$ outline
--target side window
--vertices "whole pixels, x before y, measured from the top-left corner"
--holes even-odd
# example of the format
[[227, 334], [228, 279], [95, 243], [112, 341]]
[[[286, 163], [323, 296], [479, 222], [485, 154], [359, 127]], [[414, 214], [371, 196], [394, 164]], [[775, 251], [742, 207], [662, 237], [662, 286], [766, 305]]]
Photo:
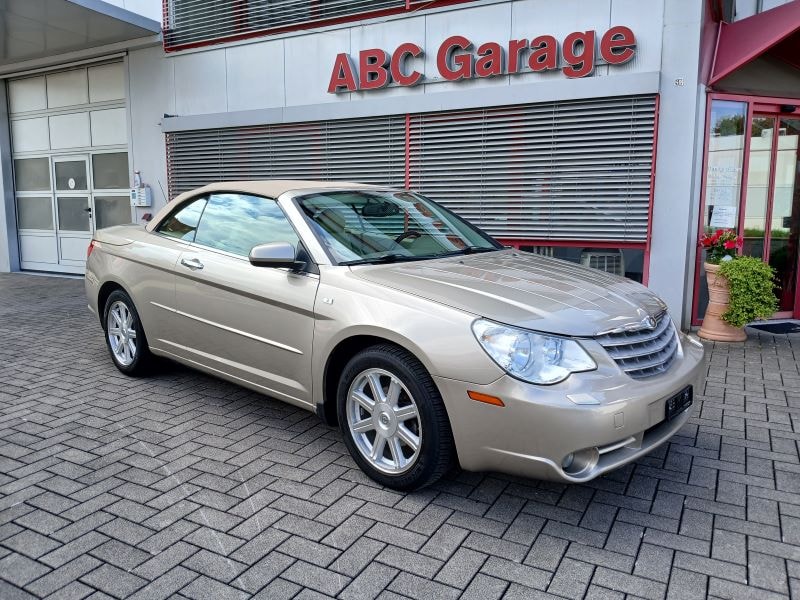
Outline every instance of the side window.
[[196, 229], [204, 208], [208, 199], [204, 197], [191, 201], [180, 208], [161, 223], [156, 231], [167, 236], [190, 241], [194, 240]]
[[299, 240], [296, 233], [280, 208], [274, 200], [240, 194], [215, 194], [210, 196], [195, 236], [195, 243], [247, 257], [252, 248], [260, 244], [283, 241], [292, 243], [296, 248]]

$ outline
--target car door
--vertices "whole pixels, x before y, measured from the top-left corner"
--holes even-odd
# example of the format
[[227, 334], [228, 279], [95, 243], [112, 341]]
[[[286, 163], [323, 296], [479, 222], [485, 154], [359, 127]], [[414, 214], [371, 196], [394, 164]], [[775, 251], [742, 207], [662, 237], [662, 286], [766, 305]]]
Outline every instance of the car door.
[[313, 308], [319, 280], [316, 274], [280, 268], [258, 267], [249, 263], [248, 256], [253, 246], [271, 242], [290, 242], [297, 249], [299, 242], [298, 236], [281, 209], [274, 200], [237, 193], [210, 194], [191, 246], [180, 255], [176, 271], [177, 333], [181, 353], [186, 359], [240, 381], [252, 384], [271, 396], [298, 404], [311, 404], [311, 353], [314, 322]]
[[189, 247], [207, 200], [204, 195], [181, 203], [143, 240], [134, 242], [126, 251], [129, 259], [117, 273], [123, 280], [129, 283], [129, 290], [134, 298], [147, 335], [150, 348], [170, 353], [176, 337], [176, 323], [175, 272], [181, 253]]

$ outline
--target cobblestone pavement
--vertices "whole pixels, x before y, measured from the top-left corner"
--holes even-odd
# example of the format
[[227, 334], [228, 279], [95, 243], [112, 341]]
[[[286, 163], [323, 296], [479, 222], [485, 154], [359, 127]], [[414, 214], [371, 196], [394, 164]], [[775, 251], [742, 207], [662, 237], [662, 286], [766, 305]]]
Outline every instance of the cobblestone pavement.
[[152, 379], [128, 379], [117, 372], [107, 355], [99, 325], [86, 309], [81, 280], [0, 274], [0, 598], [107, 598], [297, 598], [527, 598], [781, 598], [800, 595], [800, 469], [797, 441], [800, 428], [800, 338], [751, 333], [747, 344], [713, 347], [708, 381], [689, 424], [670, 443], [639, 462], [585, 486], [565, 486], [492, 474], [453, 473], [433, 489], [409, 495], [379, 488], [354, 467], [336, 430], [322, 425], [314, 416], [232, 385], [168, 363]]

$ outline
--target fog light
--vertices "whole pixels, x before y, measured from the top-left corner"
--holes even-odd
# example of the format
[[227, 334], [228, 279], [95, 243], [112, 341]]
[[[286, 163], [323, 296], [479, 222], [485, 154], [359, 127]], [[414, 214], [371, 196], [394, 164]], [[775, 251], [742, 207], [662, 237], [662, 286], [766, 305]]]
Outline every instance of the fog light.
[[574, 459], [574, 455], [575, 454], [571, 453], [564, 457], [562, 461], [562, 469], [566, 470], [570, 468], [572, 466]]

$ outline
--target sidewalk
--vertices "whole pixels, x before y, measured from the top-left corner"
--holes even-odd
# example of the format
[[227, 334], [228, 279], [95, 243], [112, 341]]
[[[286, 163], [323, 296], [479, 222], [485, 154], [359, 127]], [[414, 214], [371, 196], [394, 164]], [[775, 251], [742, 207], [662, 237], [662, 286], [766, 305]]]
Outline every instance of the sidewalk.
[[0, 273], [0, 598], [54, 597], [219, 598], [419, 598], [652, 598], [800, 598], [800, 335], [774, 336], [752, 330], [746, 344], [710, 346], [709, 379], [698, 395], [692, 420], [671, 442], [637, 463], [584, 486], [567, 486], [491, 474], [455, 473], [434, 488], [410, 495], [379, 488], [350, 461], [337, 430], [322, 425], [314, 415], [176, 365], [167, 364], [156, 377], [126, 379], [111, 365], [97, 320], [86, 309], [82, 280]]

